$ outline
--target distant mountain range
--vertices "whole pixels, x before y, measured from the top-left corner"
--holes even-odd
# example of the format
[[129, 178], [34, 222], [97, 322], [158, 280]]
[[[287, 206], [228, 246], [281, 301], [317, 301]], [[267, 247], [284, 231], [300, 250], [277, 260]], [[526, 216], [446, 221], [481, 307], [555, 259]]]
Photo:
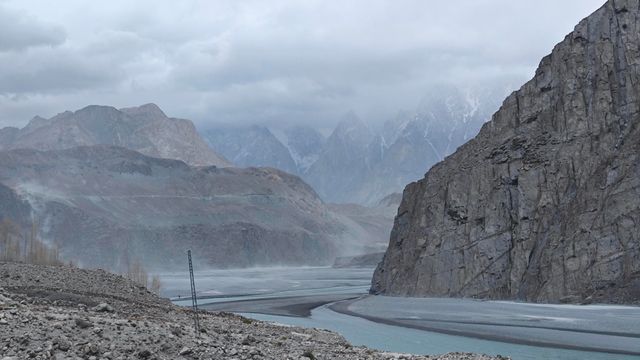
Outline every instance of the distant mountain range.
[[11, 190], [5, 196], [14, 203], [0, 204], [2, 208], [20, 209], [15, 216], [24, 216], [26, 203], [46, 239], [56, 242], [64, 256], [86, 265], [116, 268], [126, 259], [136, 257], [147, 265], [166, 268], [182, 266], [185, 249], [193, 249], [200, 257], [202, 264], [218, 267], [284, 264], [329, 264], [337, 254], [349, 251], [354, 242], [349, 238], [350, 226], [325, 206], [312, 189], [298, 178], [275, 169], [194, 167], [177, 160], [153, 158], [119, 147], [98, 145], [64, 150], [43, 151], [23, 149], [0, 152], [0, 183]]
[[[0, 128], [0, 220], [9, 219], [28, 234], [33, 223], [46, 242], [58, 245], [64, 258], [88, 266], [96, 266], [119, 270], [133, 257], [148, 266], [166, 269], [182, 265], [184, 251], [190, 247], [208, 267], [226, 267], [269, 265], [330, 265], [336, 256], [355, 255], [383, 249], [391, 224], [390, 218], [373, 209], [370, 214], [379, 225], [373, 231], [366, 222], [332, 209], [321, 200], [313, 189], [298, 177], [277, 169], [230, 167], [226, 159], [209, 148], [190, 121], [167, 117], [157, 106], [151, 104], [120, 110], [106, 106], [90, 106], [74, 112], [67, 111], [50, 119], [35, 117], [25, 128]], [[262, 139], [261, 129], [255, 128], [256, 138]], [[381, 225], [387, 233], [380, 237]]]
[[149, 156], [182, 160], [191, 165], [204, 165], [227, 166], [231, 165], [226, 159], [214, 152], [200, 136], [191, 121], [167, 117], [161, 109], [153, 103], [138, 107], [118, 109], [108, 106], [88, 106], [75, 112], [67, 111], [48, 119], [36, 116], [22, 129], [10, 127], [0, 129], [0, 150], [24, 148], [43, 150], [61, 150], [78, 146], [105, 145], [119, 146], [135, 150]]
[[263, 126], [209, 128], [199, 134], [191, 121], [168, 117], [154, 104], [122, 109], [105, 106], [89, 106], [74, 112], [67, 111], [48, 119], [34, 117], [25, 128], [0, 128], [0, 197], [8, 200], [0, 205], [0, 216], [12, 218], [23, 226], [34, 220], [45, 238], [60, 245], [63, 256], [96, 266], [117, 267], [123, 255], [139, 257], [147, 265], [172, 265], [172, 255], [189, 246], [203, 255], [211, 266], [245, 266], [279, 264], [330, 264], [335, 257], [384, 251], [401, 196], [399, 192], [477, 131], [497, 105], [491, 91], [469, 92], [444, 87], [436, 94], [430, 95], [416, 111], [402, 114], [375, 130], [353, 113], [347, 114], [327, 138], [311, 127], [301, 126], [272, 130]]
[[299, 175], [313, 187], [325, 201], [335, 203], [355, 203], [363, 205], [373, 205], [389, 194], [400, 192], [408, 183], [420, 179], [431, 166], [442, 160], [459, 146], [477, 134], [482, 124], [489, 120], [511, 88], [508, 84], [487, 88], [461, 89], [451, 86], [441, 86], [427, 95], [415, 111], [399, 113], [397, 117], [386, 122], [381, 129], [374, 129], [352, 112], [345, 115], [327, 139], [319, 131], [307, 126], [272, 130], [264, 126], [228, 127], [213, 127], [203, 131], [203, 135], [214, 149], [235, 164], [241, 166], [266, 166], [278, 168]]

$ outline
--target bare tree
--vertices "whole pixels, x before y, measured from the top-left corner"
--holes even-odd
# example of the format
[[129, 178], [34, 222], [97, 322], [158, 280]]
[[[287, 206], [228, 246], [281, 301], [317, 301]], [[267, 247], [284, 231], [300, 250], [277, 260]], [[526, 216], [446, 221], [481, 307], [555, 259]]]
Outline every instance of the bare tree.
[[151, 285], [150, 290], [157, 295], [161, 294], [160, 293], [161, 285], [162, 287], [161, 281], [159, 275], [155, 274], [152, 277]]
[[126, 277], [142, 286], [147, 287], [148, 285], [148, 275], [146, 271], [140, 261], [137, 258], [129, 267]]
[[19, 226], [10, 220], [5, 218], [0, 223], [0, 259], [4, 261], [21, 261], [20, 230]]
[[20, 226], [8, 219], [4, 219], [0, 224], [0, 259], [4, 261], [22, 261], [27, 263], [49, 265], [56, 265], [61, 264], [59, 257], [59, 251], [56, 245], [49, 246], [38, 237], [37, 224], [33, 221], [29, 234], [25, 235], [21, 234]]

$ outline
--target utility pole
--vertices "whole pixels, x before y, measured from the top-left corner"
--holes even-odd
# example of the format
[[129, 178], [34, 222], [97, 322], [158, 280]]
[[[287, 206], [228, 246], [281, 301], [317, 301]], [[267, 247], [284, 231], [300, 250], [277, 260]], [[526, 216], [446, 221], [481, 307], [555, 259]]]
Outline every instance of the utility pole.
[[198, 307], [196, 293], [196, 289], [195, 285], [193, 268], [192, 261], [191, 250], [187, 250], [188, 257], [188, 261], [190, 277], [191, 291], [192, 302], [192, 306], [194, 317], [194, 325], [196, 333], [196, 337], [198, 337], [200, 331], [198, 315]]

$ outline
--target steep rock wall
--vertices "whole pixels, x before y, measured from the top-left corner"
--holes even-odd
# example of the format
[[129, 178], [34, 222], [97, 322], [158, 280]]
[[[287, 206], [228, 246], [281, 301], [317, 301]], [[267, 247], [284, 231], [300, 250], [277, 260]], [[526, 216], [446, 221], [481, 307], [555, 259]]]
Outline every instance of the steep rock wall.
[[391, 295], [475, 297], [547, 302], [576, 301], [636, 302], [640, 297], [640, 121], [638, 114], [640, 95], [640, 5], [638, 0], [610, 1], [578, 25], [540, 64], [534, 78], [507, 98], [500, 109], [482, 129], [479, 135], [429, 171], [423, 180], [406, 186], [385, 258], [374, 273], [371, 292]]

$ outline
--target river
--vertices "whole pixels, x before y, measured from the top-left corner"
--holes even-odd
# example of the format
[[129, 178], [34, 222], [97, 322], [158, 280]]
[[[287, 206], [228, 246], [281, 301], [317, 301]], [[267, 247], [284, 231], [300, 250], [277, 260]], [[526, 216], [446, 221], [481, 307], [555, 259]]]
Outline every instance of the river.
[[[321, 328], [338, 332], [353, 344], [393, 352], [420, 354], [436, 354], [460, 351], [510, 356], [514, 359], [586, 359], [594, 360], [625, 359], [640, 359], [640, 308], [623, 306], [603, 306], [543, 305], [508, 302], [449, 299], [412, 299], [366, 296], [373, 269], [340, 269], [311, 267], [297, 268], [274, 267], [270, 268], [202, 271], [195, 274], [200, 306], [206, 310], [235, 312], [251, 318], [288, 325]], [[176, 304], [190, 306], [188, 274], [184, 273], [162, 274], [163, 295], [172, 298]], [[580, 351], [575, 349], [594, 349], [600, 351]]]

